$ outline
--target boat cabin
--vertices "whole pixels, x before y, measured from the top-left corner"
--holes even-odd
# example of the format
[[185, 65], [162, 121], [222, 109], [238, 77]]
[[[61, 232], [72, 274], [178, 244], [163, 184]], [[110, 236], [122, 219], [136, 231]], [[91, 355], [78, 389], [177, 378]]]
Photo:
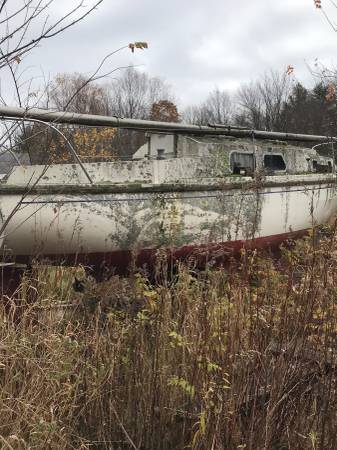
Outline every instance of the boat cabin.
[[[251, 175], [256, 171], [266, 175], [312, 173], [328, 173], [333, 171], [333, 159], [332, 150], [326, 151], [326, 145], [317, 145], [313, 148], [306, 148], [292, 145], [286, 142], [281, 141], [242, 139], [227, 137], [197, 137], [159, 133], [147, 133], [147, 142], [133, 155], [133, 159], [137, 160], [141, 159], [158, 160], [187, 157], [204, 158], [218, 172], [215, 176], [232, 175]], [[319, 150], [325, 148], [325, 154]]]
[[147, 142], [136, 151], [132, 160], [118, 160], [102, 162], [83, 163], [82, 167], [78, 164], [53, 164], [48, 167], [44, 165], [24, 165], [15, 167], [1, 179], [0, 184], [23, 186], [35, 183], [42, 185], [73, 184], [87, 184], [89, 180], [95, 184], [159, 184], [185, 183], [183, 184], [222, 182], [231, 183], [236, 181], [236, 177], [241, 177], [240, 183], [245, 179], [248, 183], [255, 172], [262, 176], [285, 177], [290, 175], [330, 173], [335, 171], [333, 156], [325, 149], [329, 156], [320, 153], [320, 144], [312, 148], [307, 148], [295, 146], [282, 141], [242, 139], [227, 137], [200, 137], [159, 133], [148, 133]]

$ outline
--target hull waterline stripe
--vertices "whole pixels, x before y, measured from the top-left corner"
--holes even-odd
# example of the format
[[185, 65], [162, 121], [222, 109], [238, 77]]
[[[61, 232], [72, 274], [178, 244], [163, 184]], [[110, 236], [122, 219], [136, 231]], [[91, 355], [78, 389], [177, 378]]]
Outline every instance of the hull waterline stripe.
[[32, 255], [35, 258], [41, 259], [48, 263], [60, 263], [66, 265], [82, 264], [101, 270], [104, 265], [116, 268], [116, 273], [125, 273], [131, 261], [136, 257], [136, 266], [141, 266], [148, 263], [149, 267], [154, 266], [158, 249], [160, 248], [175, 260], [182, 260], [191, 256], [200, 261], [202, 266], [208, 260], [215, 258], [220, 260], [237, 253], [243, 248], [251, 249], [258, 248], [277, 248], [284, 242], [295, 239], [301, 238], [308, 234], [309, 229], [303, 229], [295, 231], [244, 240], [227, 241], [218, 243], [211, 242], [208, 244], [192, 244], [180, 247], [170, 247], [149, 248], [139, 249], [136, 253], [132, 250], [128, 249], [124, 250], [116, 250], [87, 253], [83, 252], [64, 254], [43, 254], [25, 255], [19, 254], [13, 255], [15, 262], [28, 264]]

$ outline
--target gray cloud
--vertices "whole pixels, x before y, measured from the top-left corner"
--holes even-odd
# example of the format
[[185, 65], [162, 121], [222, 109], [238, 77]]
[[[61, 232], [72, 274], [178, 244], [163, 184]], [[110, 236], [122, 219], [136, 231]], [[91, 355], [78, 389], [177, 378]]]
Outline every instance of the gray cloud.
[[[337, 54], [337, 34], [333, 32], [319, 11], [314, 8], [313, 2], [305, 0], [254, 0], [221, 1], [217, 0], [172, 0], [165, 2], [150, 0], [105, 0], [102, 6], [84, 22], [36, 50], [25, 63], [42, 68], [46, 74], [54, 75], [59, 72], [90, 72], [107, 53], [133, 41], [140, 40], [149, 42], [149, 49], [132, 55], [127, 49], [110, 59], [107, 69], [132, 63], [139, 66], [153, 76], [163, 77], [171, 85], [180, 104], [194, 103], [202, 100], [213, 87], [234, 90], [241, 82], [248, 82], [270, 68], [282, 70], [289, 64], [294, 65], [297, 78], [309, 83], [311, 76], [304, 61], [312, 62], [316, 57], [328, 64], [333, 63]], [[63, 0], [57, 2], [59, 11], [68, 3]], [[337, 20], [337, 10], [332, 10], [328, 13]]]

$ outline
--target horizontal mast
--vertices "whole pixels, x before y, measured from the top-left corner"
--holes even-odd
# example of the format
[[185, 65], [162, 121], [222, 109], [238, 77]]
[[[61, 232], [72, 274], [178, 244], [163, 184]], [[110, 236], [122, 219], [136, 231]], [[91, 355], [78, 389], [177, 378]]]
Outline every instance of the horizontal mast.
[[96, 127], [103, 127], [122, 128], [132, 130], [180, 134], [224, 136], [242, 138], [246, 138], [253, 137], [257, 139], [266, 139], [290, 141], [313, 142], [322, 142], [337, 141], [336, 137], [320, 135], [314, 135], [264, 131], [247, 129], [239, 127], [215, 124], [210, 124], [207, 126], [202, 126], [179, 123], [164, 122], [145, 120], [123, 118], [119, 118], [114, 116], [107, 116], [53, 111], [45, 109], [35, 108], [28, 109], [13, 107], [0, 106], [0, 118], [5, 119], [20, 119], [25, 120], [34, 119], [49, 123], [82, 125]]

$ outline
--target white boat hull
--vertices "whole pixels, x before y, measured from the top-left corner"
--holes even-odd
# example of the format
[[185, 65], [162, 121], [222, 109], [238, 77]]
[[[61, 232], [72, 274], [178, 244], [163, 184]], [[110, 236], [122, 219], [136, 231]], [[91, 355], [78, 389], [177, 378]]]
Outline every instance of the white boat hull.
[[168, 249], [179, 257], [213, 248], [219, 250], [237, 249], [245, 245], [261, 245], [268, 246], [299, 235], [314, 226], [333, 221], [337, 211], [337, 188], [333, 180], [322, 177], [315, 181], [310, 175], [301, 177], [301, 182], [292, 184], [288, 179], [281, 183], [268, 183], [267, 178], [261, 187], [248, 182], [239, 188], [227, 184], [224, 188], [205, 189], [201, 187], [176, 192], [163, 188], [161, 192], [151, 192], [151, 187], [134, 192], [91, 193], [89, 188], [83, 188], [83, 194], [60, 193], [62, 186], [51, 188], [48, 194], [38, 192], [26, 195], [11, 193], [0, 194], [0, 207], [3, 224], [3, 251], [15, 260], [27, 260], [32, 257], [47, 257], [53, 260], [69, 262], [81, 261], [96, 265], [105, 262], [119, 268], [128, 263], [131, 254], [138, 255], [139, 264], [143, 263], [160, 248]]

